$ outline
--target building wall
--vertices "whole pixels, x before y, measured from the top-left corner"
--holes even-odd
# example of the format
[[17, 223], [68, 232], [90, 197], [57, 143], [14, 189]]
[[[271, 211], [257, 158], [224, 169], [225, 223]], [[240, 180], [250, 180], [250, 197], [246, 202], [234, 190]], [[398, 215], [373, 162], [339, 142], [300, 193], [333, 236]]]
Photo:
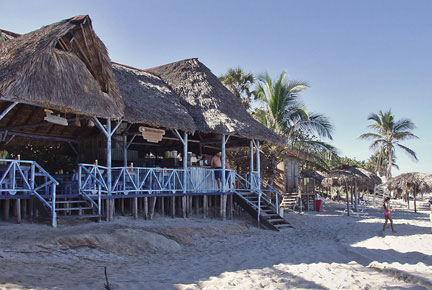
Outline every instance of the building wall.
[[297, 192], [298, 190], [299, 172], [299, 164], [297, 159], [292, 157], [285, 157], [284, 160], [285, 183], [286, 192], [291, 193]]

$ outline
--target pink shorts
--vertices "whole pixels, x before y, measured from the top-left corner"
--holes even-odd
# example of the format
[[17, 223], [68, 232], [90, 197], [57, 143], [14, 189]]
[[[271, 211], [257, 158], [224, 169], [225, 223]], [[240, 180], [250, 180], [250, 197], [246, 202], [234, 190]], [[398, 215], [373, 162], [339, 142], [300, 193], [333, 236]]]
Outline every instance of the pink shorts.
[[384, 214], [386, 217], [389, 213], [389, 211], [385, 211]]

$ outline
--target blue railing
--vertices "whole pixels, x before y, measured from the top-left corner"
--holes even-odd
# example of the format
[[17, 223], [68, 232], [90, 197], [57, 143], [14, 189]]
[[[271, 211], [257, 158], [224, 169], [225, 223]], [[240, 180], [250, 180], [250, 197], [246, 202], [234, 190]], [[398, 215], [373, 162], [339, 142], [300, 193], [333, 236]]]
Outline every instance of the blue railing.
[[[268, 206], [273, 208], [278, 215], [279, 213], [279, 200], [281, 200], [282, 194], [280, 193], [270, 185], [262, 179], [257, 176], [259, 175], [253, 172], [252, 175], [248, 174], [241, 175], [237, 174], [235, 176], [237, 187], [235, 190], [240, 193], [245, 191], [256, 194], [258, 198], [258, 203], [257, 205], [244, 198], [245, 201], [257, 210], [258, 214], [258, 220], [261, 213], [261, 204], [264, 200]], [[273, 200], [271, 195], [275, 198]]]
[[[215, 177], [215, 169], [203, 168], [188, 168], [186, 172], [186, 178], [184, 178], [184, 169], [162, 168], [132, 167], [111, 167], [112, 181], [111, 189], [107, 183], [107, 176], [108, 168], [103, 166], [90, 164], [79, 164], [79, 173], [78, 182], [80, 194], [84, 195], [87, 199], [93, 199], [97, 196], [104, 195], [143, 195], [162, 194], [166, 195], [183, 194], [198, 192], [204, 193], [221, 191]], [[231, 192], [234, 190], [235, 178], [235, 171], [230, 169], [226, 169], [225, 192]]]
[[13, 196], [17, 198], [22, 198], [30, 196], [35, 196], [51, 211], [52, 219], [52, 224], [55, 228], [57, 224], [56, 217], [56, 210], [55, 206], [56, 196], [56, 186], [60, 184], [35, 161], [21, 160], [0, 159], [0, 196]]

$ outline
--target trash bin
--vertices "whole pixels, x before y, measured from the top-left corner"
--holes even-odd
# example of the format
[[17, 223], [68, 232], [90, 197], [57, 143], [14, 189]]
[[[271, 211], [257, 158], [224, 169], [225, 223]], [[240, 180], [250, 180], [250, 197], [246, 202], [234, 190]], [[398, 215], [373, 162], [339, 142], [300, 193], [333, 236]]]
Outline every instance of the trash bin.
[[317, 200], [319, 199], [315, 200], [316, 211], [320, 211], [322, 204], [322, 200]]

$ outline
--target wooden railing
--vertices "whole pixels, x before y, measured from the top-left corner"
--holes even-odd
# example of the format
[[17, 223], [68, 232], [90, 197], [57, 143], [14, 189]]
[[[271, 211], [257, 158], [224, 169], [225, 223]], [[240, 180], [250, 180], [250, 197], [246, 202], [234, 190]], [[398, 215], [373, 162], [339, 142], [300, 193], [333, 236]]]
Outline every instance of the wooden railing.
[[30, 196], [36, 196], [51, 213], [52, 219], [52, 224], [55, 228], [57, 224], [56, 217], [56, 210], [55, 206], [56, 194], [56, 187], [59, 183], [44, 169], [35, 161], [23, 160], [0, 159], [0, 195], [4, 197], [11, 196], [18, 198], [24, 198]]

